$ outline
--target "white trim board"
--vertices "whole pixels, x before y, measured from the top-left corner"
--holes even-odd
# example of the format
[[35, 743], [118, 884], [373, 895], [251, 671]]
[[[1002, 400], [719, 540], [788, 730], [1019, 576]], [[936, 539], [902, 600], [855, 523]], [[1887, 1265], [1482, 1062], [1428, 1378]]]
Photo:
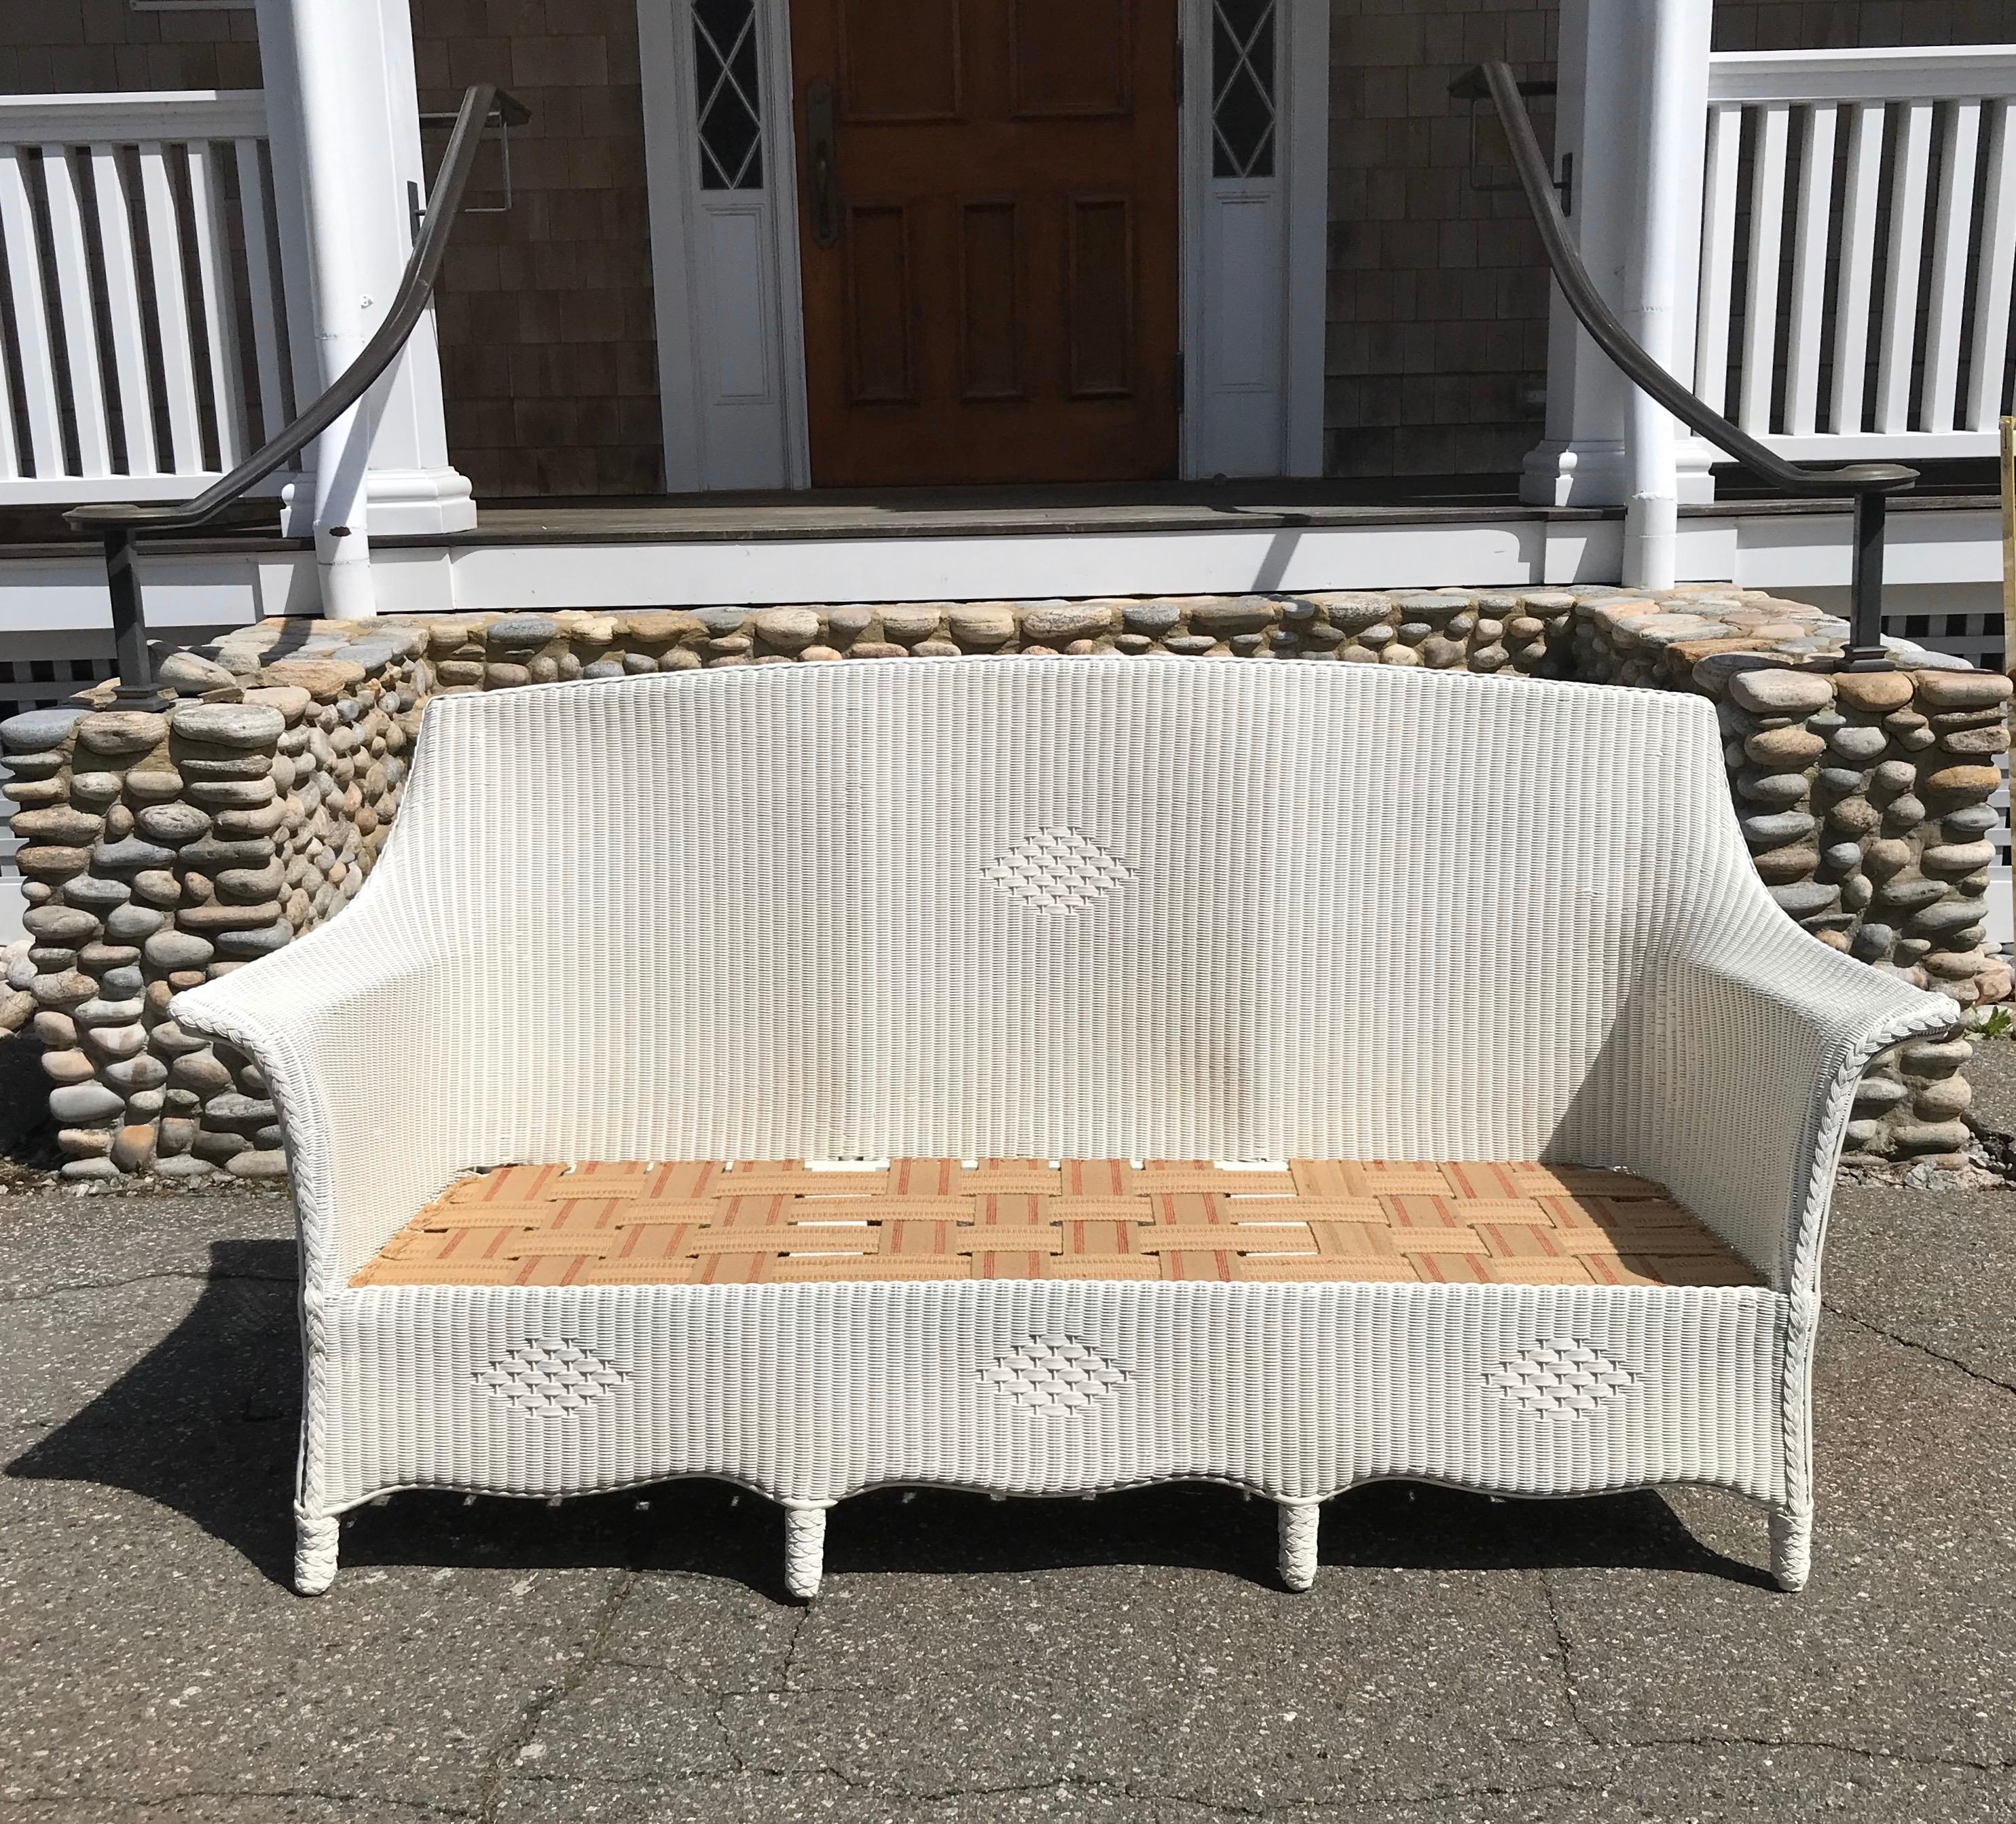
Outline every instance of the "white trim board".
[[[829, 535], [492, 543], [452, 536], [373, 549], [373, 579], [387, 613], [863, 600], [1028, 600], [1057, 597], [1370, 587], [1508, 586], [1615, 582], [1620, 574], [1622, 516], [1550, 519], [1539, 515], [1488, 521], [870, 537]], [[1845, 514], [1689, 514], [1680, 523], [1686, 580], [1736, 582], [1802, 597], [1839, 588], [1848, 582], [1849, 520]], [[312, 552], [285, 549], [151, 553], [142, 558], [149, 624], [163, 630], [319, 611]], [[1949, 611], [1944, 604], [2000, 579], [2000, 531], [1993, 512], [1966, 509], [1895, 514], [1888, 528], [1886, 603], [1891, 614]], [[102, 559], [93, 547], [0, 560], [0, 636], [110, 625]]]
[[[790, 67], [789, 0], [756, 0], [764, 181], [761, 189], [703, 191], [700, 187], [690, 0], [639, 0], [639, 30], [666, 488], [672, 492], [810, 485], [797, 196], [796, 101]], [[1279, 0], [1275, 33], [1276, 117], [1273, 174], [1262, 179], [1211, 177], [1211, 0], [1178, 0], [1184, 78], [1179, 121], [1181, 320], [1186, 398], [1178, 464], [1182, 478], [1321, 474], [1327, 211], [1329, 0]]]
[[697, 102], [689, 0], [639, 0], [638, 13], [646, 173], [666, 491], [674, 492], [810, 485], [797, 250], [795, 157], [787, 0], [755, 0], [763, 186], [744, 190], [702, 190], [698, 168]]

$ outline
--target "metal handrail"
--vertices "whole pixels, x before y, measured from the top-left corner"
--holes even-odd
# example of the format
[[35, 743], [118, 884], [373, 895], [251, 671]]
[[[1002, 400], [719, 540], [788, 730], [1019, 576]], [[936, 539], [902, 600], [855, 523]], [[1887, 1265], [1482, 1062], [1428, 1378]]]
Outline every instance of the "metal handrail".
[[427, 206], [424, 218], [391, 305], [383, 322], [351, 363], [323, 392], [251, 456], [196, 497], [184, 503], [107, 503], [80, 506], [63, 515], [71, 527], [102, 534], [106, 554], [117, 672], [123, 690], [146, 690], [153, 682], [136, 558], [136, 535], [141, 532], [187, 528], [207, 523], [305, 447], [362, 398], [396, 359], [423, 313], [441, 270], [483, 135], [491, 121], [528, 118], [522, 103], [488, 84], [466, 89]]
[[1571, 240], [1515, 77], [1507, 63], [1494, 60], [1477, 65], [1453, 82], [1449, 92], [1457, 99], [1492, 100], [1505, 132], [1515, 169], [1556, 280], [1571, 308], [1599, 347], [1629, 379], [1670, 413], [1751, 470], [1777, 487], [1801, 494], [1849, 496], [1855, 504], [1850, 636], [1841, 663], [1850, 670], [1888, 669], [1891, 662], [1881, 641], [1881, 608], [1885, 518], [1888, 496], [1910, 489], [1918, 478], [1918, 471], [1899, 464], [1863, 463], [1830, 470], [1809, 469], [1787, 460], [1708, 406], [1643, 349], [1600, 294]]

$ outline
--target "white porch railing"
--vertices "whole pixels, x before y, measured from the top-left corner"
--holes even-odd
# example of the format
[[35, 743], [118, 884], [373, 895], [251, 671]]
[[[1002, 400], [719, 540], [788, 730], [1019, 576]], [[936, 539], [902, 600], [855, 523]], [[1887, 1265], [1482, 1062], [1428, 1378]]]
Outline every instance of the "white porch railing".
[[2016, 263], [2016, 46], [1921, 49], [1717, 54], [1711, 58], [1694, 391], [1753, 434], [1793, 460], [1955, 457], [1993, 454], [2011, 380], [2011, 309]]
[[246, 91], [0, 96], [0, 506], [182, 497], [196, 493], [288, 422], [293, 404], [262, 95]]

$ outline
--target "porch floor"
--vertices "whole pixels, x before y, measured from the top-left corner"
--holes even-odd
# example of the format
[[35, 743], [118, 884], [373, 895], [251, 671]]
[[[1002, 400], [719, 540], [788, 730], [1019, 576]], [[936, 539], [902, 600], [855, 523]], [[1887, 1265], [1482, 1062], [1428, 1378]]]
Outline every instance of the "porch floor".
[[[764, 491], [626, 498], [503, 499], [480, 503], [478, 528], [462, 534], [373, 540], [388, 547], [683, 540], [1151, 532], [1598, 521], [1622, 517], [1622, 507], [1543, 507], [1520, 501], [1517, 474], [1379, 478], [1372, 479], [1281, 478], [975, 488]], [[1919, 490], [1893, 503], [1893, 509], [1993, 506], [1995, 480], [1989, 464], [1928, 464]], [[1730, 470], [1717, 474], [1718, 500], [1683, 514], [1849, 510], [1848, 501], [1777, 495]]]
[[[481, 499], [476, 528], [451, 534], [373, 535], [373, 547], [391, 549], [841, 539], [1217, 532], [1605, 521], [1622, 518], [1622, 507], [1550, 508], [1521, 502], [1516, 474], [1354, 479], [1275, 478], [1098, 485], [1063, 484], [1006, 487], [724, 492], [709, 494]], [[272, 502], [243, 501], [219, 524], [196, 533], [147, 539], [148, 553], [308, 550], [311, 540], [281, 537], [274, 529]], [[1993, 509], [1999, 502], [1993, 464], [1972, 461], [1925, 463], [1918, 489], [1892, 501], [1892, 512]], [[1715, 502], [1681, 509], [1683, 515], [1722, 517], [1850, 510], [1846, 499], [1786, 496], [1727, 468], [1717, 472]], [[0, 558], [63, 555], [93, 541], [70, 533], [54, 508], [0, 514]]]

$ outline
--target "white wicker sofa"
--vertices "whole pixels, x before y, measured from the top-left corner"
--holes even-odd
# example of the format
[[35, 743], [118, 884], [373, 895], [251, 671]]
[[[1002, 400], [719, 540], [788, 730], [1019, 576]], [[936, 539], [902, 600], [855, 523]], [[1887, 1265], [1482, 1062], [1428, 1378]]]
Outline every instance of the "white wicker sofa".
[[[1803, 1582], [1813, 1511], [1809, 1387], [1830, 1186], [1858, 1078], [1879, 1050], [1955, 1022], [1955, 1005], [1851, 961], [1792, 925], [1751, 871], [1730, 805], [1712, 708], [1683, 695], [1334, 664], [1015, 658], [743, 669], [448, 697], [430, 705], [395, 836], [354, 905], [290, 947], [175, 999], [175, 1018], [255, 1058], [283, 1121], [300, 1222], [306, 1382], [297, 1509], [300, 1590], [332, 1581], [341, 1512], [384, 1491], [420, 1487], [553, 1498], [693, 1475], [729, 1479], [784, 1506], [789, 1587], [817, 1589], [827, 1508], [853, 1491], [893, 1483], [1061, 1495], [1183, 1478], [1237, 1484], [1280, 1503], [1283, 1577], [1299, 1588], [1314, 1575], [1319, 1503], [1363, 1481], [1402, 1476], [1529, 1497], [1685, 1482], [1725, 1487], [1766, 1507], [1777, 1581]], [[474, 1285], [398, 1261], [392, 1241], [467, 1174], [504, 1165], [670, 1162], [688, 1186], [704, 1161], [947, 1161], [936, 1184], [1055, 1185], [1055, 1160], [1107, 1159], [1120, 1191], [1197, 1185], [1183, 1161], [1265, 1188], [1291, 1159], [1356, 1196], [1377, 1161], [1518, 1161], [1511, 1194], [1587, 1186], [1532, 1161], [1628, 1169], [1668, 1189], [1741, 1270], [1687, 1284], [1635, 1282], [1502, 1282], [1477, 1244], [1471, 1283], [1418, 1282], [1455, 1258], [1423, 1255], [1396, 1273], [1312, 1256], [1161, 1255], [1258, 1206], [1198, 1197], [1157, 1231], [1121, 1198], [1115, 1226], [1101, 1277], [1008, 1216], [1028, 1267], [982, 1270], [968, 1226], [950, 1269], [857, 1251], [828, 1275], [762, 1214], [771, 1281], [712, 1284], [719, 1225], [657, 1229], [697, 1250], [660, 1278], [557, 1284], [538, 1242]], [[1318, 1200], [1305, 1235], [1337, 1235], [1358, 1203]], [[980, 1160], [1037, 1174], [985, 1180]]]

